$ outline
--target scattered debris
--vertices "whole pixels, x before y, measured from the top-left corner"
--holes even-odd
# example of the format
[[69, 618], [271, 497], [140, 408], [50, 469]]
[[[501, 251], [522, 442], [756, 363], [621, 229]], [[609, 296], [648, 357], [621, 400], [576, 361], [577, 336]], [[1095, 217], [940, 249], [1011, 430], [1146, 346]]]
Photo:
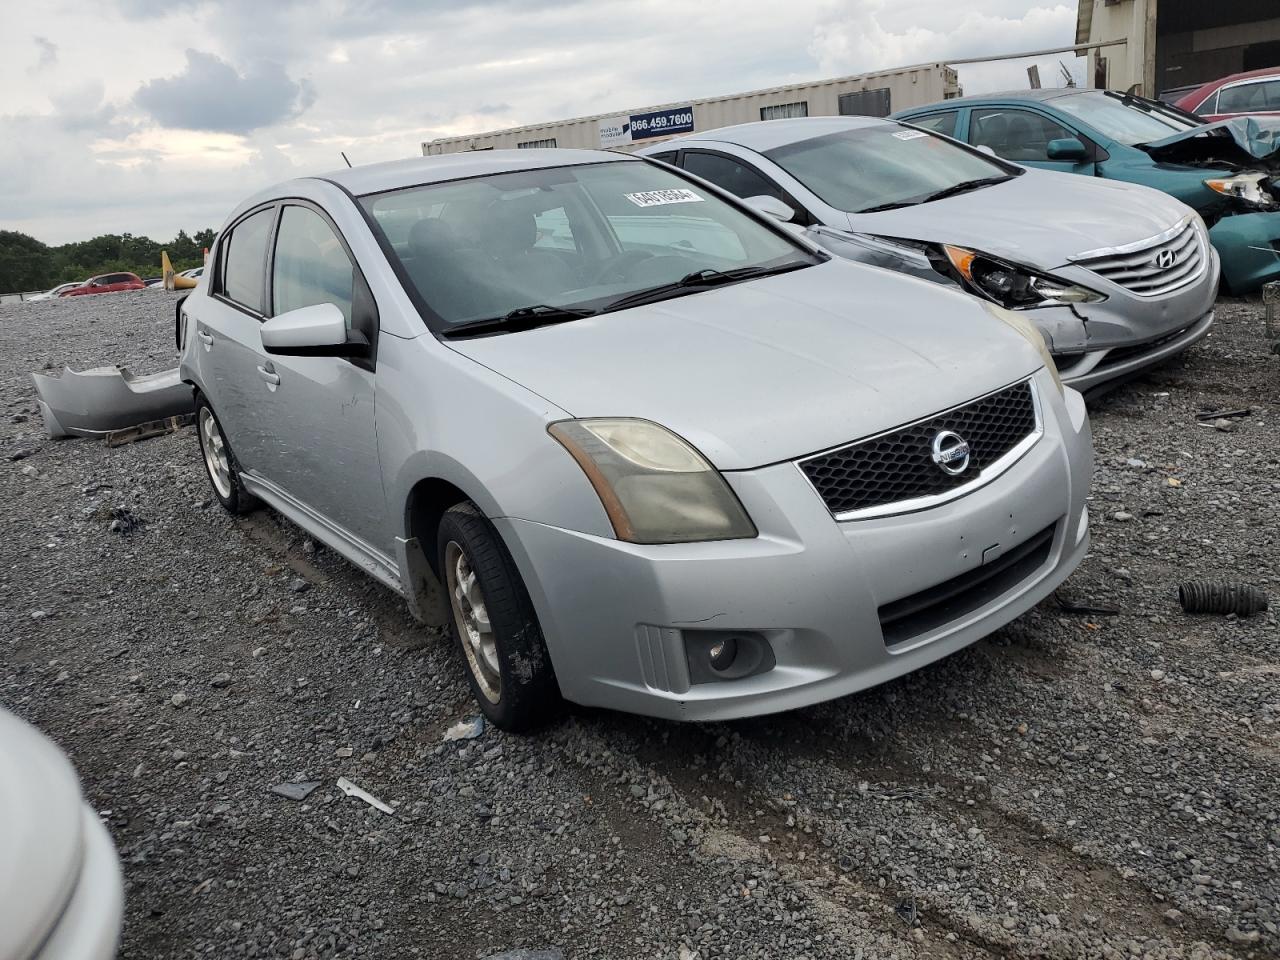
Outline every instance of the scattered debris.
[[289, 590], [294, 593], [303, 593], [308, 591], [311, 587], [310, 583], [300, 578], [296, 578], [289, 583]]
[[901, 901], [896, 905], [895, 910], [896, 915], [906, 923], [910, 928], [916, 925], [918, 914], [916, 899], [912, 896]]
[[138, 518], [128, 509], [123, 507], [118, 507], [111, 510], [112, 519], [109, 528], [110, 532], [127, 535], [139, 529], [144, 525], [145, 521]]
[[194, 414], [183, 414], [147, 422], [105, 434], [107, 447], [116, 447], [141, 440], [175, 432], [194, 423]]
[[1211, 421], [1221, 419], [1230, 419], [1248, 416], [1254, 412], [1252, 407], [1238, 409], [1225, 411], [1216, 411], [1204, 412], [1196, 414], [1197, 421]]
[[186, 706], [191, 698], [187, 694], [179, 692], [171, 696], [170, 701], [171, 705], [175, 708], [180, 709]]
[[1080, 604], [1066, 599], [1058, 592], [1054, 592], [1054, 599], [1060, 609], [1064, 612], [1073, 614], [1107, 616], [1115, 616], [1120, 614], [1120, 610], [1115, 608], [1094, 606], [1086, 604]]
[[381, 800], [359, 787], [343, 776], [337, 780], [337, 787], [348, 796], [353, 796], [364, 801], [375, 808], [385, 813], [394, 815], [394, 809]]
[[[518, 949], [488, 956], [483, 960], [565, 960], [565, 955], [560, 949]], [[681, 951], [681, 957], [696, 957], [695, 953], [690, 953], [682, 944]]]
[[1251, 585], [1226, 581], [1189, 581], [1178, 585], [1178, 598], [1183, 611], [1189, 613], [1203, 613], [1234, 614], [1241, 617], [1247, 617], [1268, 610], [1268, 599], [1263, 589]]
[[444, 734], [443, 741], [450, 741], [465, 739], [468, 740], [477, 738], [483, 734], [485, 725], [483, 717], [477, 716], [459, 722], [450, 727]]
[[305, 782], [288, 782], [275, 785], [270, 788], [270, 792], [298, 802], [304, 801], [318, 788], [322, 785], [322, 781], [309, 781]]
[[212, 687], [220, 689], [229, 686], [231, 682], [231, 674], [224, 672], [213, 675], [210, 681]]

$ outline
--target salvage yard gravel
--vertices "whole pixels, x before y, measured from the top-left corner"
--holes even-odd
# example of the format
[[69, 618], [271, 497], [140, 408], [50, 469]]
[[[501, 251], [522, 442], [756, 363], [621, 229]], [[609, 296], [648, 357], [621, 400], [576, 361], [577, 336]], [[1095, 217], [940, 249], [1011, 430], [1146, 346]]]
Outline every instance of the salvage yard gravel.
[[[413, 623], [400, 599], [266, 509], [236, 520], [212, 502], [192, 429], [109, 449], [101, 441], [45, 439], [28, 373], [120, 363], [146, 374], [173, 366], [173, 295], [152, 291], [0, 307], [0, 703], [40, 727], [68, 752], [121, 855], [127, 898], [121, 957], [728, 958], [1258, 958], [1280, 956], [1280, 363], [1270, 350], [1258, 301], [1222, 300], [1214, 333], [1186, 356], [1094, 403], [1093, 551], [1056, 597], [964, 652], [887, 685], [814, 708], [747, 721], [692, 726], [582, 709], [533, 736], [512, 736], [477, 721], [458, 655], [439, 633]], [[1270, 610], [1250, 617], [1183, 614], [1176, 585], [1196, 579], [1250, 583], [1269, 595]]]

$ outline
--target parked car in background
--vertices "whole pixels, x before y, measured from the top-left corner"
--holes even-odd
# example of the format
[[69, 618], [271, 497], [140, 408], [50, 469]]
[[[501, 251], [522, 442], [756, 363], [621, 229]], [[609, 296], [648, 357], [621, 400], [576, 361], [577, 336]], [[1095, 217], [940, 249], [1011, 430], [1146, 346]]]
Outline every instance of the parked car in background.
[[1248, 292], [1280, 276], [1280, 189], [1272, 180], [1280, 170], [1275, 137], [1251, 120], [1237, 119], [1208, 124], [1193, 115], [1164, 103], [1113, 91], [1066, 88], [1019, 91], [956, 99], [900, 112], [894, 118], [988, 149], [1020, 165], [1142, 184], [1170, 194], [1201, 214], [1220, 258], [1224, 285], [1234, 293]]
[[117, 855], [108, 833], [93, 810], [83, 800], [76, 772], [63, 753], [39, 732], [15, 716], [0, 709], [0, 959], [9, 960], [108, 960], [115, 955], [123, 911], [123, 886]]
[[201, 267], [189, 269], [181, 272], [177, 275], [179, 276], [192, 279], [198, 279], [203, 276], [205, 268], [202, 265]]
[[61, 284], [48, 291], [31, 296], [26, 299], [26, 302], [31, 302], [44, 301], [60, 297], [63, 293], [81, 285], [81, 281], [75, 281]]
[[448, 621], [480, 709], [502, 728], [524, 729], [554, 714], [560, 699], [677, 719], [724, 719], [788, 709], [870, 687], [956, 651], [1029, 609], [1071, 573], [1087, 550], [1091, 436], [1082, 396], [1061, 384], [1041, 337], [1020, 314], [947, 288], [833, 257], [703, 182], [656, 163], [611, 152], [527, 149], [462, 153], [362, 167], [283, 184], [242, 203], [221, 231], [208, 276], [180, 307], [181, 375], [196, 388], [198, 436], [214, 494], [233, 513], [263, 500], [407, 599], [421, 617]]
[[1220, 269], [1201, 221], [1190, 208], [1167, 196], [1144, 188], [1021, 168], [929, 132], [887, 120], [858, 117], [827, 117], [763, 121], [703, 132], [664, 142], [639, 153], [675, 164], [787, 221], [805, 225], [812, 240], [843, 256], [958, 285], [978, 297], [1024, 313], [1043, 334], [1065, 383], [1083, 391], [1111, 385], [1182, 351], [1210, 331]]
[[71, 297], [145, 289], [145, 284], [138, 276], [132, 273], [114, 273], [93, 277], [59, 295], [63, 297]]
[[1280, 66], [1236, 74], [1205, 84], [1185, 94], [1176, 101], [1176, 106], [1201, 117], [1208, 122], [1242, 116], [1268, 117], [1273, 122], [1280, 122]]

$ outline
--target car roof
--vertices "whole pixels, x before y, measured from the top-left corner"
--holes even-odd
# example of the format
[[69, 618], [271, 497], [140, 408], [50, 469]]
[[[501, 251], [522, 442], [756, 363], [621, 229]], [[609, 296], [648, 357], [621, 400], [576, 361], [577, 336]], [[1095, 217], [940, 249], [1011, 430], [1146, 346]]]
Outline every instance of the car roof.
[[[508, 172], [626, 160], [626, 155], [604, 151], [563, 149], [510, 149], [475, 151], [414, 158], [359, 166], [335, 171], [310, 178], [330, 181], [357, 196], [401, 188]], [[269, 192], [276, 193], [286, 186], [282, 184]]]
[[1013, 90], [972, 95], [937, 102], [896, 112], [894, 116], [944, 109], [976, 103], [999, 101], [1021, 100], [1045, 102], [1076, 94], [1087, 93], [1099, 93], [1104, 91], [1092, 88], [1065, 87], [1059, 88]]
[[1280, 77], [1280, 67], [1271, 67], [1237, 73], [1194, 87], [1189, 93], [1196, 93], [1203, 91], [1207, 93], [1233, 83], [1244, 80], [1268, 77]]
[[896, 125], [895, 121], [872, 117], [854, 116], [835, 116], [783, 119], [758, 121], [698, 132], [669, 140], [641, 152], [645, 154], [680, 147], [687, 141], [713, 141], [734, 144], [759, 152], [832, 133], [881, 125]]

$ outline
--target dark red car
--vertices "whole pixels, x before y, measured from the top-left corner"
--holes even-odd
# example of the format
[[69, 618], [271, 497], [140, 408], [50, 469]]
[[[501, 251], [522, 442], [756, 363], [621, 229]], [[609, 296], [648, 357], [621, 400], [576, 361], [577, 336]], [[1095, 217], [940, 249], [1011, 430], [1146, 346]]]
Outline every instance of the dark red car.
[[1176, 101], [1176, 106], [1193, 113], [1209, 122], [1243, 116], [1280, 116], [1280, 66], [1231, 75], [1201, 86]]
[[90, 278], [79, 286], [66, 291], [60, 297], [69, 297], [145, 289], [145, 284], [138, 276], [132, 273], [113, 273]]

